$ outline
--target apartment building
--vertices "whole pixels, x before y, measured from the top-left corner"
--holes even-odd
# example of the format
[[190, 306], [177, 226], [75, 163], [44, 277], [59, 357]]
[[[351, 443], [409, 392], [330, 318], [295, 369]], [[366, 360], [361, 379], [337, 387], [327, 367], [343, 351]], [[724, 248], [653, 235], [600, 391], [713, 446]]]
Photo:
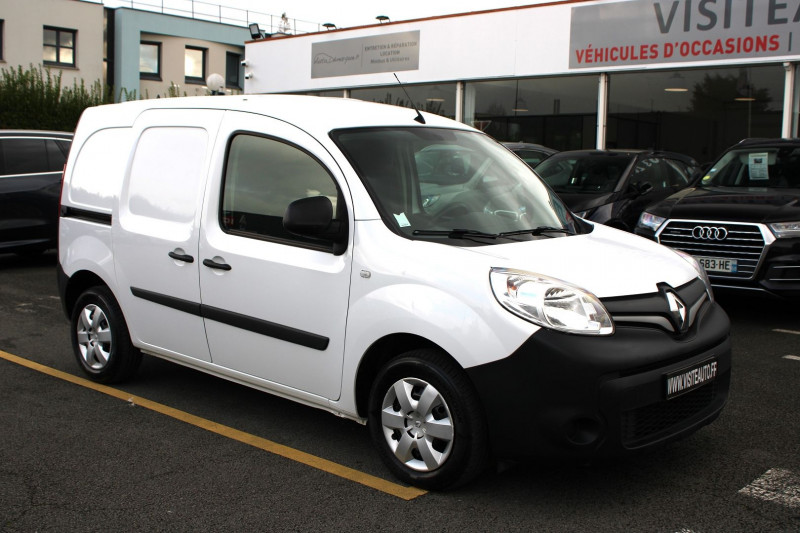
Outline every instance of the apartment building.
[[240, 64], [244, 51], [244, 42], [251, 38], [245, 19], [228, 23], [191, 17], [192, 11], [151, 11], [130, 7], [106, 8], [100, 0], [0, 0], [0, 68], [43, 66], [54, 74], [61, 73], [63, 86], [83, 81], [87, 86], [97, 81], [113, 87], [116, 98], [152, 98], [170, 95], [201, 95], [210, 93], [205, 82], [211, 74], [219, 74], [224, 80], [224, 92], [230, 94], [243, 93], [243, 70]]

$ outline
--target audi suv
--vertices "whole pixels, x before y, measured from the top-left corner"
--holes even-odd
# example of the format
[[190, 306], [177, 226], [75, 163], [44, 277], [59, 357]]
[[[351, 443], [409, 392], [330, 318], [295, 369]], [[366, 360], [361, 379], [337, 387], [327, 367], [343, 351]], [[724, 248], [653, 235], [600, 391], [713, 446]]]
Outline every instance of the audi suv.
[[635, 233], [691, 254], [705, 267], [713, 286], [718, 288], [756, 291], [786, 298], [800, 297], [800, 139], [748, 139], [728, 149], [695, 184], [645, 209], [636, 226]]

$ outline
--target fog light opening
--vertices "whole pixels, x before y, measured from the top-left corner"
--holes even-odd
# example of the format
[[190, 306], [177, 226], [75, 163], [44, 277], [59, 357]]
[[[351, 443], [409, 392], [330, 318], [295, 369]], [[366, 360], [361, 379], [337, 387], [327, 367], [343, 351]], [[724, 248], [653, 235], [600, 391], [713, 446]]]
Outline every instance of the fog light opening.
[[589, 446], [598, 442], [602, 434], [603, 428], [599, 421], [589, 418], [576, 418], [569, 422], [565, 429], [566, 438], [572, 444], [578, 446]]

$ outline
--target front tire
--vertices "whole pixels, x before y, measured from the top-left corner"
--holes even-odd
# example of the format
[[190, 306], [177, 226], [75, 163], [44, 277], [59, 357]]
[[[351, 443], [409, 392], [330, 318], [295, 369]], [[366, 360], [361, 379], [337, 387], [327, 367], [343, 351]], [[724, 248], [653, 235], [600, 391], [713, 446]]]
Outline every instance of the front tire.
[[78, 299], [73, 309], [71, 320], [71, 339], [74, 353], [79, 365], [91, 380], [102, 383], [113, 383], [123, 381], [131, 377], [137, 370], [141, 362], [141, 352], [132, 345], [125, 319], [117, 302], [109, 290], [103, 286], [96, 286], [85, 291]]
[[462, 369], [443, 354], [434, 350], [422, 349], [410, 352], [388, 362], [380, 371], [370, 393], [368, 420], [371, 435], [382, 459], [396, 476], [405, 482], [426, 489], [439, 490], [456, 487], [474, 479], [485, 469], [488, 462], [488, 442], [485, 418], [473, 386]]

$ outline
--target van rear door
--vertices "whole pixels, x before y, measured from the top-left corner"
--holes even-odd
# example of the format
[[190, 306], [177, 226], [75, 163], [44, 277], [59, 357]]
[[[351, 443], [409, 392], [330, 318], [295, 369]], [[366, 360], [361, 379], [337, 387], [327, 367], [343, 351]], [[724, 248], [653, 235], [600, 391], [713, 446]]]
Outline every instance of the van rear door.
[[223, 112], [216, 110], [160, 110], [147, 111], [141, 114], [134, 125], [135, 147], [131, 164], [122, 187], [118, 213], [113, 215], [114, 247], [114, 261], [120, 289], [118, 295], [126, 316], [134, 343], [141, 348], [171, 357], [187, 357], [208, 361], [210, 357], [200, 306], [198, 254], [199, 208], [202, 204], [211, 150]]

